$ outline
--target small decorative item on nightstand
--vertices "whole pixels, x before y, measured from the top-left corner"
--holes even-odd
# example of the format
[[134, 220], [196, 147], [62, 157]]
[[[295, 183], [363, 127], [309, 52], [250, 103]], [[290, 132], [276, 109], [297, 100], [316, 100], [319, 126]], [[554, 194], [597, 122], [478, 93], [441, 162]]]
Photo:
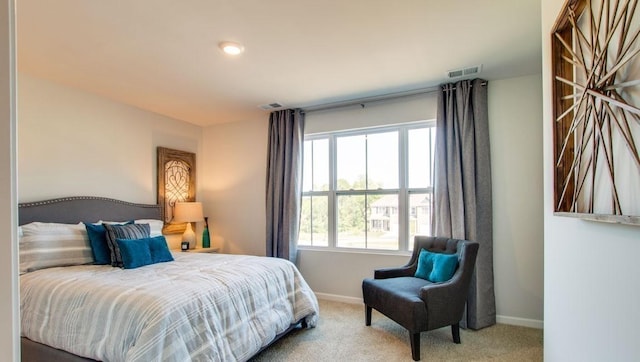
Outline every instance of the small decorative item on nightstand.
[[208, 217], [204, 217], [205, 222], [204, 231], [203, 229], [202, 246], [204, 248], [210, 248], [210, 236], [208, 226]]
[[184, 251], [188, 251], [189, 249], [189, 243], [188, 241], [184, 241], [182, 242], [181, 243], [181, 249], [184, 253]]

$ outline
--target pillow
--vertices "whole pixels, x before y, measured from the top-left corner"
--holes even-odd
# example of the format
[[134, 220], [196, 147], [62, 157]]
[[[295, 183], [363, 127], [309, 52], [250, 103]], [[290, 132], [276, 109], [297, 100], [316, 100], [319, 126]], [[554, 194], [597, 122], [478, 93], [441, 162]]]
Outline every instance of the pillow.
[[433, 282], [444, 282], [452, 278], [456, 270], [458, 262], [458, 258], [457, 254], [451, 254], [435, 253], [422, 249], [420, 252], [418, 259], [418, 264], [415, 276]]
[[75, 265], [90, 264], [93, 262], [92, 253], [88, 237], [85, 229], [82, 223], [78, 224], [68, 224], [33, 222], [33, 223], [21, 225], [22, 235], [19, 240], [20, 270], [20, 274], [44, 268]]
[[157, 219], [137, 219], [130, 221], [100, 221], [95, 224], [104, 224], [102, 223], [111, 224], [120, 224], [118, 225], [127, 224], [149, 224], [150, 228], [150, 236], [152, 237], [159, 236], [163, 235], [162, 232], [164, 225], [164, 221]]
[[430, 274], [433, 268], [433, 253], [429, 252], [423, 248], [419, 254], [415, 276], [416, 277], [428, 280]]
[[[101, 265], [111, 264], [111, 252], [106, 237], [106, 231], [101, 221], [98, 223], [84, 223], [89, 239], [94, 260], [94, 264]], [[124, 223], [122, 224], [131, 224], [132, 220]], [[116, 224], [112, 222], [106, 222], [104, 223]]]
[[137, 219], [133, 221], [136, 224], [149, 224], [150, 228], [150, 236], [152, 237], [161, 236], [162, 234], [162, 230], [164, 226], [164, 222], [162, 220], [154, 219]]
[[109, 224], [104, 223], [103, 225], [106, 230], [106, 238], [110, 251], [111, 265], [115, 267], [123, 267], [122, 258], [120, 254], [120, 249], [115, 239], [135, 239], [148, 238], [150, 234], [150, 229], [149, 224], [127, 224], [123, 225]]
[[163, 262], [167, 262], [175, 260], [169, 250], [164, 236], [158, 236], [158, 237], [138, 239], [115, 239], [119, 246], [124, 268], [127, 269], [131, 269], [147, 265]]
[[173, 261], [174, 259], [168, 247], [167, 242], [164, 236], [159, 236], [157, 237], [152, 237], [148, 239], [148, 242], [151, 254], [152, 260], [154, 263], [165, 262]]
[[145, 239], [138, 240], [134, 239], [122, 239], [118, 238], [116, 240], [120, 253], [122, 261], [122, 267], [125, 269], [132, 269], [147, 265], [152, 264], [152, 260], [150, 250], [148, 243], [144, 242]]

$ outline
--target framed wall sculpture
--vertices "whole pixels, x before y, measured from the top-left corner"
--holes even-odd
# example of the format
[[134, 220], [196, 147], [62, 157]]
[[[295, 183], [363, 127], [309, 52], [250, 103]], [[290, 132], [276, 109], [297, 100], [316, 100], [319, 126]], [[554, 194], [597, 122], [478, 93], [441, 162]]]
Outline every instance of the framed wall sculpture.
[[569, 216], [600, 221], [640, 225], [640, 67], [640, 11], [637, 0], [567, 0], [552, 31], [552, 54], [554, 134], [554, 198], [556, 215]]
[[164, 224], [163, 233], [170, 234], [183, 233], [186, 228], [186, 223], [171, 223], [173, 216], [173, 208], [176, 202], [191, 201], [195, 201], [195, 186], [196, 172], [195, 153], [188, 152], [161, 147], [157, 147], [157, 188], [158, 192], [157, 203], [161, 205]]

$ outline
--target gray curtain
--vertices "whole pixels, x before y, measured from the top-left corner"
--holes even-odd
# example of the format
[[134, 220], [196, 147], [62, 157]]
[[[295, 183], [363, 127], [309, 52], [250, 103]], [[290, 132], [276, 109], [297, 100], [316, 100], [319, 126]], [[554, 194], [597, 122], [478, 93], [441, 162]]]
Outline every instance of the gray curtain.
[[269, 128], [266, 193], [266, 255], [287, 259], [295, 263], [297, 252], [296, 247], [298, 236], [301, 204], [302, 164], [302, 157], [304, 130], [304, 113], [300, 110], [287, 109], [270, 113]]
[[435, 235], [477, 241], [480, 245], [468, 300], [466, 313], [461, 325], [473, 329], [480, 329], [496, 323], [496, 317], [493, 270], [492, 221], [492, 198], [489, 133], [487, 102], [487, 82], [480, 79], [459, 81], [455, 84], [442, 84], [438, 97], [436, 132], [434, 208]]

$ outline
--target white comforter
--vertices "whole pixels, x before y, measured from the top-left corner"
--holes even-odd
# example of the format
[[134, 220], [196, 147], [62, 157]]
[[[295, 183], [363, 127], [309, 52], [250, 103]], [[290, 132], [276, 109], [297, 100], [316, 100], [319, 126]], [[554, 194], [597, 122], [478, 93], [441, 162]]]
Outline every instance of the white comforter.
[[82, 356], [105, 361], [245, 361], [294, 322], [304, 317], [310, 326], [315, 326], [318, 313], [318, 304], [315, 296], [294, 265], [282, 259], [264, 257], [186, 253], [176, 252], [174, 262], [155, 264], [136, 269], [127, 270], [105, 266], [79, 266], [45, 269], [20, 276], [22, 336]]

